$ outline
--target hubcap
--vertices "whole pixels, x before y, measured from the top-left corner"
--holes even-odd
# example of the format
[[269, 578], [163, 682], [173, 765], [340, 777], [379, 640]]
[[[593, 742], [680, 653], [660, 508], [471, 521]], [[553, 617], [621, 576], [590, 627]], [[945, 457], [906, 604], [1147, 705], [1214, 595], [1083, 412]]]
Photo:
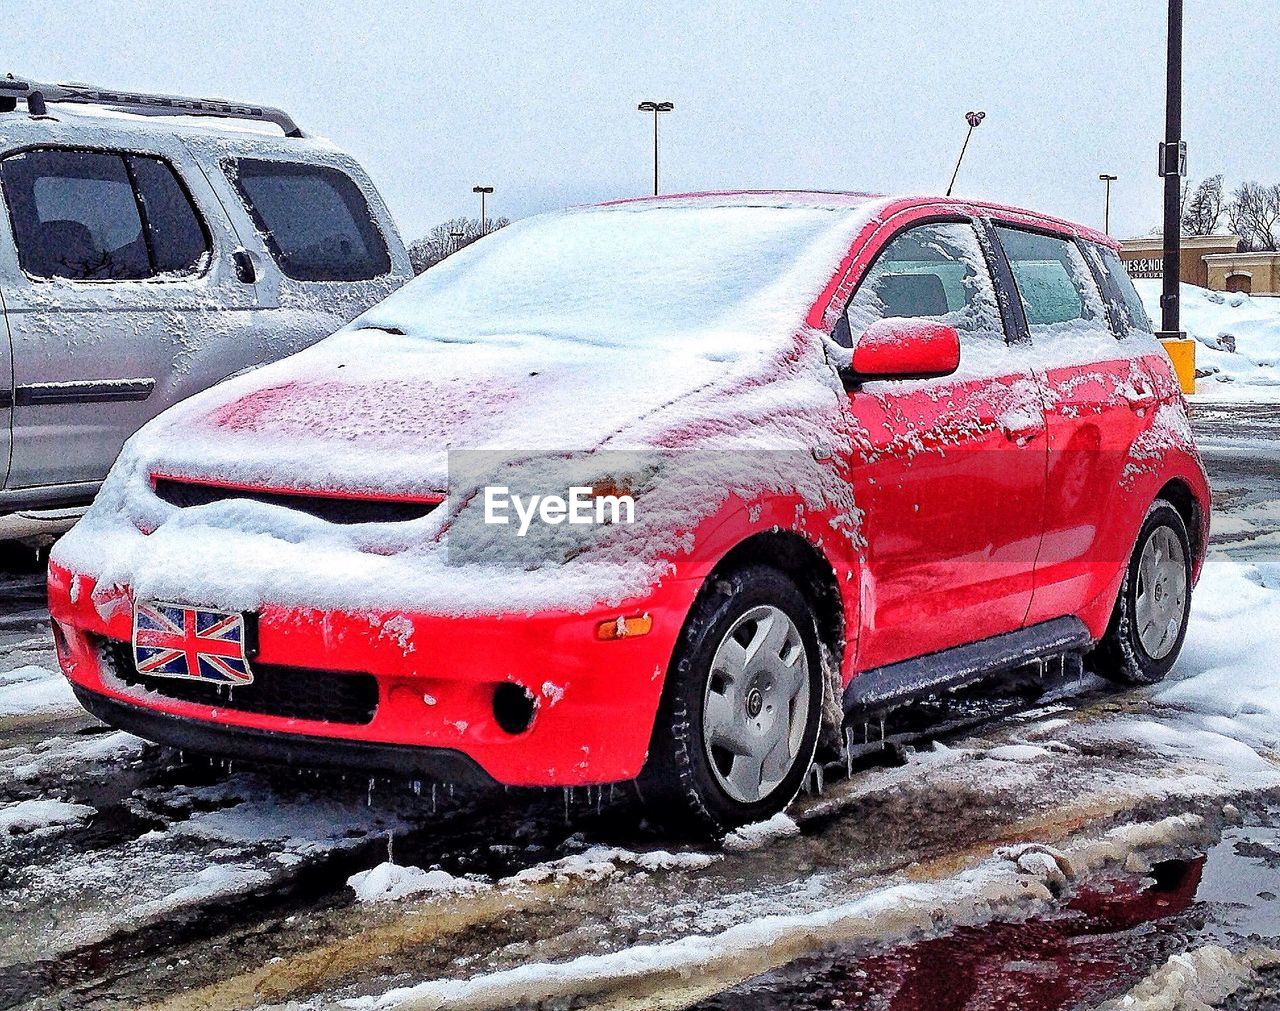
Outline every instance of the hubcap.
[[743, 614], [724, 637], [713, 657], [703, 705], [703, 737], [708, 760], [719, 784], [735, 801], [752, 804], [768, 796], [791, 773], [804, 742], [810, 698], [809, 669], [805, 644], [794, 622], [781, 609], [765, 604]]
[[1139, 560], [1135, 617], [1139, 641], [1148, 655], [1155, 660], [1165, 659], [1174, 647], [1182, 626], [1187, 594], [1185, 555], [1180, 541], [1172, 529], [1162, 525], [1152, 533], [1144, 546]]

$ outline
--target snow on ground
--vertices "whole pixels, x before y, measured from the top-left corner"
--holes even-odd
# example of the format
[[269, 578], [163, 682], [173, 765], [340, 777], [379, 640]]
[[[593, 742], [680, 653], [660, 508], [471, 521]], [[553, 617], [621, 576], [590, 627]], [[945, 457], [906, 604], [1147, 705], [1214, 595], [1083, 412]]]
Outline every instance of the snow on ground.
[[[1197, 382], [1197, 394], [1205, 399], [1224, 400], [1280, 400], [1280, 298], [1211, 291], [1197, 286], [1181, 284], [1181, 316], [1183, 329], [1198, 341], [1196, 365], [1198, 371], [1210, 371], [1212, 375]], [[1134, 283], [1151, 318], [1159, 321], [1161, 280], [1137, 279]]]
[[78, 706], [69, 684], [61, 674], [35, 665], [26, 665], [10, 671], [0, 672], [0, 718], [28, 715], [38, 715], [78, 711]]
[[455, 876], [441, 869], [424, 870], [413, 866], [402, 866], [386, 861], [371, 869], [359, 872], [347, 879], [359, 902], [374, 902], [393, 901], [413, 897], [470, 893], [488, 887], [487, 882], [467, 877]]
[[45, 799], [30, 799], [0, 807], [0, 836], [29, 832], [78, 824], [86, 820], [96, 813], [95, 809], [85, 805]]

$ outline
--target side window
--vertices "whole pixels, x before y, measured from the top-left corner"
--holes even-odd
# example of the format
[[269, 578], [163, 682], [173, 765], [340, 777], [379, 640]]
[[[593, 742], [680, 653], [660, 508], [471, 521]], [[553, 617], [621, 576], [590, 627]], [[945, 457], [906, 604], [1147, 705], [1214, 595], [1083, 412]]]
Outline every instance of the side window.
[[229, 173], [274, 258], [286, 276], [301, 281], [366, 280], [389, 272], [390, 260], [385, 241], [372, 218], [367, 202], [355, 182], [341, 171], [330, 167], [240, 158], [228, 164]]
[[26, 274], [41, 278], [63, 278], [75, 280], [123, 280], [148, 278], [152, 272], [139, 209], [124, 159], [119, 154], [66, 150], [33, 150], [13, 155], [0, 163], [0, 178], [11, 217], [20, 263]]
[[134, 176], [149, 235], [154, 269], [157, 274], [198, 273], [205, 268], [210, 250], [208, 234], [187, 193], [169, 165], [157, 158], [129, 155], [128, 162]]
[[0, 163], [0, 180], [8, 206], [22, 269], [33, 277], [100, 281], [143, 280], [163, 274], [200, 272], [207, 262], [209, 239], [185, 191], [167, 164], [156, 158], [107, 152], [54, 149], [42, 149], [17, 153]]
[[1107, 281], [1105, 295], [1118, 323], [1119, 336], [1124, 337], [1132, 333], [1153, 334], [1153, 327], [1145, 308], [1119, 255], [1112, 249], [1092, 243], [1086, 243], [1085, 248], [1093, 259], [1099, 272]]
[[972, 225], [964, 223], [944, 222], [921, 225], [904, 231], [889, 242], [862, 279], [846, 311], [851, 343], [874, 322], [889, 317], [930, 318], [957, 328], [963, 344], [995, 341], [1004, 346], [1005, 334], [989, 271]]
[[1007, 257], [1021, 299], [1032, 338], [1080, 329], [1107, 329], [1105, 313], [1097, 284], [1074, 241], [1060, 237], [997, 225], [996, 232]]

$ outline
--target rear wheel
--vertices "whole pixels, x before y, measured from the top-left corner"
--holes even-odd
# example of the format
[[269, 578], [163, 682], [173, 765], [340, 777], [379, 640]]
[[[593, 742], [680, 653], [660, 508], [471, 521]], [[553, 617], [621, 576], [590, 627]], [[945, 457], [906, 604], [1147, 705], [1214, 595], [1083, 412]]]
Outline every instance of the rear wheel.
[[815, 622], [809, 603], [788, 576], [767, 566], [747, 566], [718, 580], [701, 595], [687, 621], [669, 671], [647, 763], [638, 785], [651, 815], [670, 826], [717, 834], [781, 812], [795, 795], [813, 759], [822, 711], [822, 684]]
[[1095, 652], [1095, 666], [1100, 674], [1122, 683], [1149, 684], [1162, 680], [1175, 663], [1185, 637], [1190, 609], [1192, 566], [1192, 553], [1187, 530], [1180, 514], [1168, 503], [1160, 500], [1150, 510], [1141, 528], [1108, 630]]

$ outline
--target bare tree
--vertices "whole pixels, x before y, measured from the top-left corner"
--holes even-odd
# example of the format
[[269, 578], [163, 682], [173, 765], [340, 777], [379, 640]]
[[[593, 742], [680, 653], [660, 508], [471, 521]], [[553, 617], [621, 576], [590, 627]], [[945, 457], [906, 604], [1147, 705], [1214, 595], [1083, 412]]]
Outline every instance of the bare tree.
[[488, 233], [510, 224], [509, 218], [490, 218], [484, 224], [477, 218], [457, 217], [437, 225], [425, 236], [410, 243], [408, 250], [415, 274], [419, 274]]
[[1181, 223], [1182, 234], [1189, 236], [1202, 236], [1215, 234], [1224, 213], [1223, 175], [1219, 174], [1202, 180], [1188, 198], [1184, 195], [1182, 206]]
[[1254, 182], [1244, 182], [1236, 189], [1227, 211], [1230, 228], [1241, 238], [1243, 249], [1273, 251], [1280, 247], [1280, 184], [1264, 185]]

